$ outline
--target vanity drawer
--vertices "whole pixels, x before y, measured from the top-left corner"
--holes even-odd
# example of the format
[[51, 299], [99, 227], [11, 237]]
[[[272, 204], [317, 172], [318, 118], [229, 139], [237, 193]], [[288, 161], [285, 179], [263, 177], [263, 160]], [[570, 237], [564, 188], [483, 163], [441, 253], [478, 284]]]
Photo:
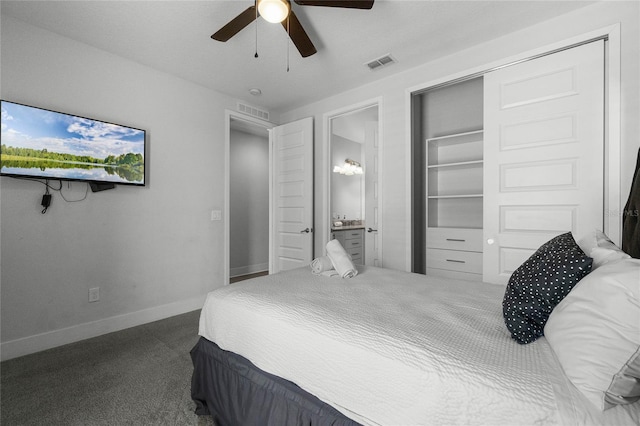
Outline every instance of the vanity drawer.
[[362, 247], [363, 243], [363, 242], [361, 238], [359, 239], [348, 239], [344, 241], [344, 249], [348, 251], [349, 249], [358, 248], [358, 249]]
[[343, 231], [345, 240], [362, 239], [363, 235], [363, 230], [361, 229], [358, 229], [354, 230], [349, 230]]
[[345, 250], [351, 257], [354, 264], [364, 264], [364, 234], [363, 229], [354, 229], [350, 230], [333, 230], [332, 237], [339, 241]]
[[482, 274], [482, 253], [478, 252], [474, 252], [453, 250], [431, 249], [427, 249], [427, 267], [446, 270], [466, 272], [471, 273]]
[[346, 251], [351, 257], [352, 262], [355, 264], [363, 264], [363, 252], [362, 248], [349, 248], [351, 249], [346, 249]]
[[483, 229], [449, 228], [427, 228], [427, 239], [426, 244], [428, 248], [432, 248], [452, 250], [462, 250], [467, 251], [482, 252], [483, 248]]
[[346, 249], [357, 247], [362, 247], [364, 238], [363, 237], [364, 234], [362, 229], [356, 229], [354, 230], [341, 230], [339, 231], [335, 230], [332, 235], [332, 237], [338, 240], [343, 246]]

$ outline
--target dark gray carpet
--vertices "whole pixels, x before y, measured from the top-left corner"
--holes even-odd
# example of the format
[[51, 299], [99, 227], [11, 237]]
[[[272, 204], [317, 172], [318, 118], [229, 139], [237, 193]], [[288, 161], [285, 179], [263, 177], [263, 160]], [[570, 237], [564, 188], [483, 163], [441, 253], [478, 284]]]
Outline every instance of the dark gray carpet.
[[199, 417], [194, 414], [195, 405], [190, 397], [190, 385], [192, 366], [189, 352], [197, 341], [199, 310], [193, 312], [10, 360], [0, 363], [0, 424], [8, 425], [213, 425], [210, 417]]

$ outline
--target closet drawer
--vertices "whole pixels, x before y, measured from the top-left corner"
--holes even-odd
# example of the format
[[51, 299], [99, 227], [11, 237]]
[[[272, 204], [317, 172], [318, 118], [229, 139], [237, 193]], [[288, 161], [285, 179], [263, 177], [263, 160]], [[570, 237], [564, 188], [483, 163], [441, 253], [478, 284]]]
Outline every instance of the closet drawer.
[[466, 272], [471, 273], [482, 274], [482, 253], [478, 252], [461, 251], [453, 250], [431, 249], [427, 249], [427, 267], [446, 270]]
[[482, 240], [483, 236], [483, 229], [449, 228], [427, 228], [427, 239], [426, 244], [428, 248], [482, 252], [483, 248]]

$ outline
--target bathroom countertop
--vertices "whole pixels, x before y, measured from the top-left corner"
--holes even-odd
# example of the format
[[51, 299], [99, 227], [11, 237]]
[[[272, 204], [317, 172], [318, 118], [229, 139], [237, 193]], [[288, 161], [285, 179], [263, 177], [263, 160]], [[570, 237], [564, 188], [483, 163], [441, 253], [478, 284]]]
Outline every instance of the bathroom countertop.
[[357, 225], [341, 226], [335, 227], [337, 226], [332, 226], [331, 229], [333, 231], [347, 230], [364, 229], [365, 227], [365, 225], [361, 224]]

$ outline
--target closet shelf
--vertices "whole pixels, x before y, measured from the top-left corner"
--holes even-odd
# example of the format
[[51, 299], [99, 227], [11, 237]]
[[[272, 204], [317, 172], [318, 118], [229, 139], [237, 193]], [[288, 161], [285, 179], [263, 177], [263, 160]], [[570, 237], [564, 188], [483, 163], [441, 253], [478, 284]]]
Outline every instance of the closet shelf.
[[449, 195], [430, 195], [426, 198], [431, 199], [449, 199], [470, 198], [479, 198], [483, 197], [483, 194], [479, 193], [481, 194], [471, 194]]
[[452, 162], [448, 163], [436, 164], [428, 165], [427, 168], [430, 169], [443, 168], [450, 167], [463, 166], [479, 164], [479, 165], [483, 164], [483, 160], [471, 160], [473, 161]]
[[449, 225], [445, 226], [441, 226], [427, 227], [427, 231], [429, 232], [447, 230], [480, 230], [484, 229], [480, 226], [466, 225]]
[[435, 138], [426, 139], [427, 151], [427, 167], [432, 170], [443, 170], [438, 167], [451, 167], [458, 166], [470, 167], [474, 165], [481, 165], [483, 158], [483, 130], [452, 134]]
[[462, 137], [460, 136], [478, 135], [483, 133], [483, 130], [477, 130], [475, 131], [465, 132], [446, 135], [427, 139], [427, 142], [433, 142], [453, 138]]

